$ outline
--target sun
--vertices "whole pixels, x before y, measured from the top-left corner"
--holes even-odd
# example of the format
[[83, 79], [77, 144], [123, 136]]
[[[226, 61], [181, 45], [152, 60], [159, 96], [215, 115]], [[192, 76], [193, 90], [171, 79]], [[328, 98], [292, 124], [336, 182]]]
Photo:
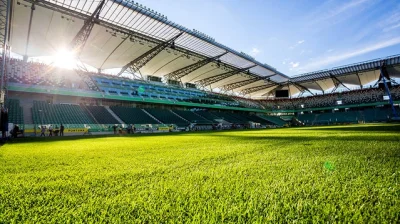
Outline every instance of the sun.
[[68, 50], [64, 48], [60, 48], [54, 56], [54, 66], [60, 67], [63, 68], [72, 69], [76, 67], [77, 59], [76, 61], [75, 56], [73, 52]]

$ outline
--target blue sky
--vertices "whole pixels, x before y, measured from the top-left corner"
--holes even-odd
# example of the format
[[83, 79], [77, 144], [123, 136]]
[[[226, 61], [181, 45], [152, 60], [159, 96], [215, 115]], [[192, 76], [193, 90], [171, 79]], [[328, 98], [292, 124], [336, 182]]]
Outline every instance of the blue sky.
[[141, 0], [140, 3], [167, 16], [172, 21], [191, 29], [196, 29], [214, 38], [219, 42], [236, 50], [248, 53], [255, 57], [260, 62], [269, 64], [285, 74], [291, 76], [304, 73], [393, 55], [400, 54], [400, 0], [298, 0], [294, 1], [284, 0], [180, 0]]

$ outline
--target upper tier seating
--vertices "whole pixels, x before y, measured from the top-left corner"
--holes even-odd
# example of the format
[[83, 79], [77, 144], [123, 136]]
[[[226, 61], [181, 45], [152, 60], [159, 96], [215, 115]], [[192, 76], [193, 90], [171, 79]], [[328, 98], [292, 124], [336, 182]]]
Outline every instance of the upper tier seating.
[[119, 122], [109, 113], [107, 109], [102, 106], [86, 106], [87, 109], [96, 120], [98, 123], [103, 124], [118, 124]]
[[158, 124], [158, 122], [151, 117], [141, 109], [139, 108], [122, 107], [118, 106], [111, 106], [110, 109], [123, 121], [127, 124]]
[[[267, 109], [285, 109], [289, 110], [293, 109], [310, 108], [332, 107], [337, 106], [337, 101], [342, 100], [342, 105], [363, 104], [368, 103], [383, 102], [383, 96], [387, 95], [385, 90], [380, 88], [371, 88], [369, 89], [355, 90], [346, 92], [326, 94], [306, 97], [287, 99], [261, 100], [258, 101]], [[390, 89], [393, 100], [400, 100], [400, 85], [396, 85], [398, 86], [394, 86]]]
[[51, 87], [81, 89], [88, 89], [87, 85], [86, 85], [76, 73], [75, 71], [60, 68], [40, 63], [32, 62], [25, 62], [21, 60], [15, 59], [11, 59], [7, 70], [9, 78], [9, 82], [22, 84], [33, 85], [47, 86]]
[[175, 110], [172, 111], [177, 114], [187, 120], [192, 123], [201, 124], [211, 124], [216, 123], [215, 121], [211, 121], [206, 119], [191, 111]]
[[144, 109], [148, 112], [161, 122], [165, 124], [174, 124], [178, 126], [179, 127], [185, 127], [189, 125], [189, 123], [176, 115], [169, 110], [152, 108], [147, 108], [149, 109]]
[[92, 78], [101, 91], [105, 94], [132, 97], [137, 97], [155, 99], [161, 100], [180, 101], [196, 103], [230, 106], [241, 106], [238, 102], [225, 95], [209, 93], [195, 89], [181, 88], [175, 86], [171, 86], [161, 83], [157, 83], [139, 80], [134, 80], [115, 77], [103, 74], [102, 75], [96, 74], [98, 75], [91, 75]]
[[61, 124], [59, 123], [68, 124], [91, 124], [95, 123], [87, 114], [83, 108], [78, 105], [62, 104], [51, 104], [41, 101], [33, 101], [33, 106], [32, 110], [33, 120], [35, 124]]
[[8, 109], [8, 115], [9, 123], [20, 124], [24, 124], [23, 115], [23, 110], [21, 106], [20, 105], [20, 101], [16, 99], [8, 99], [6, 104]]

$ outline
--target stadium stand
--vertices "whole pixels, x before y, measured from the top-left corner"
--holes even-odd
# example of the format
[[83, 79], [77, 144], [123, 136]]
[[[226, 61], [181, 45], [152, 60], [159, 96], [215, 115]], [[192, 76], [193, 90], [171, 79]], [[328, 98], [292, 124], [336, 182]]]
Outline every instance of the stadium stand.
[[227, 112], [212, 112], [212, 114], [213, 114], [221, 119], [225, 120], [227, 122], [234, 124], [248, 124], [249, 120], [247, 118]]
[[122, 120], [127, 124], [158, 124], [159, 122], [154, 119], [141, 109], [139, 108], [133, 108], [117, 106], [110, 106], [110, 109]]
[[89, 113], [89, 116], [93, 116], [97, 123], [102, 124], [116, 124], [120, 123], [107, 111], [107, 109], [102, 106], [82, 106], [86, 108], [88, 113]]
[[207, 120], [214, 121], [214, 123], [217, 119], [221, 119], [221, 118], [209, 112], [204, 110], [199, 110], [201, 111], [195, 111], [194, 113], [202, 117]]
[[201, 124], [212, 124], [216, 123], [215, 121], [211, 121], [202, 117], [195, 113], [191, 111], [175, 110], [172, 111], [188, 121], [192, 123]]
[[9, 82], [27, 85], [37, 85], [49, 87], [65, 88], [80, 89], [88, 89], [87, 85], [84, 83], [74, 71], [60, 68], [48, 65], [42, 63], [32, 62], [25, 62], [21, 60], [12, 58], [10, 61], [10, 65], [7, 69], [8, 74], [9, 78]]
[[91, 74], [91, 77], [99, 88], [104, 94], [134, 97], [146, 98], [170, 101], [180, 101], [206, 104], [230, 106], [240, 106], [240, 104], [229, 97], [217, 94], [212, 94], [199, 90], [188, 88], [180, 88], [176, 86], [166, 85], [166, 84], [140, 80], [133, 80], [125, 78], [119, 78], [114, 76], [103, 74], [102, 75], [96, 74]]
[[160, 109], [152, 108], [146, 108], [148, 109], [144, 109], [148, 112], [161, 122], [165, 124], [174, 124], [178, 126], [179, 127], [185, 127], [189, 125], [189, 122], [179, 117], [175, 114], [169, 110]]
[[8, 110], [9, 122], [15, 124], [24, 124], [23, 115], [23, 110], [21, 106], [20, 105], [20, 101], [16, 99], [9, 99], [7, 100]]
[[79, 105], [65, 104], [50, 104], [46, 102], [42, 101], [33, 101], [33, 105], [32, 112], [33, 120], [35, 124], [61, 124], [59, 123], [68, 124], [91, 124], [95, 123]]
[[277, 126], [280, 126], [281, 127], [287, 124], [287, 122], [286, 122], [277, 116], [260, 115], [257, 115], [260, 117], [264, 119]]
[[[386, 95], [385, 90], [380, 88], [372, 88], [370, 89], [366, 89], [335, 93], [320, 95], [288, 99], [284, 99], [260, 100], [259, 101], [265, 108], [270, 109], [295, 109], [310, 108], [331, 107], [338, 106], [337, 101], [342, 101], [341, 105], [345, 105], [362, 104], [380, 102], [384, 101], [382, 96]], [[393, 100], [400, 100], [400, 86], [392, 86], [391, 91]]]
[[299, 114], [297, 117], [300, 121], [307, 125], [317, 125], [340, 124], [348, 123], [371, 122], [382, 122], [388, 120], [391, 112], [389, 108], [382, 107], [384, 108], [370, 108], [359, 110], [340, 112], [313, 113]]

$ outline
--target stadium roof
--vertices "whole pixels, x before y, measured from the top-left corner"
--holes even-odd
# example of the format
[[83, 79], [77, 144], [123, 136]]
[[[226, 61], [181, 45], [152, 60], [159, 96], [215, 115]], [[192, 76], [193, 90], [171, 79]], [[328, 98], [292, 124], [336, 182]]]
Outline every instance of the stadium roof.
[[[140, 68], [140, 73], [145, 75], [162, 76], [180, 72], [179, 79], [183, 82], [192, 82], [211, 89], [218, 88], [227, 91], [241, 92], [253, 96], [265, 96], [275, 89], [289, 88], [291, 95], [307, 90], [327, 90], [337, 86], [338, 82], [345, 84], [364, 85], [376, 79], [379, 75], [379, 65], [382, 59], [349, 66], [311, 73], [291, 78], [279, 72], [274, 68], [266, 64], [260, 63], [250, 56], [236, 51], [217, 42], [212, 38], [195, 30], [191, 30], [170, 21], [165, 17], [133, 1], [105, 0], [104, 4], [85, 44], [80, 53], [79, 59], [84, 63], [100, 69], [121, 68], [140, 56], [175, 37], [174, 43], [175, 47], [168, 46], [158, 53]], [[54, 55], [60, 46], [69, 46], [77, 34], [99, 5], [101, 1], [97, 0], [65, 0], [61, 1], [45, 0], [35, 2], [31, 0], [18, 0], [14, 6], [12, 41], [13, 52], [32, 57]], [[389, 67], [388, 72], [393, 77], [399, 77], [399, 56], [395, 56], [386, 63]], [[189, 67], [197, 64], [198, 68], [184, 72]], [[36, 5], [31, 15], [32, 2]], [[29, 45], [27, 40], [29, 35]]]

